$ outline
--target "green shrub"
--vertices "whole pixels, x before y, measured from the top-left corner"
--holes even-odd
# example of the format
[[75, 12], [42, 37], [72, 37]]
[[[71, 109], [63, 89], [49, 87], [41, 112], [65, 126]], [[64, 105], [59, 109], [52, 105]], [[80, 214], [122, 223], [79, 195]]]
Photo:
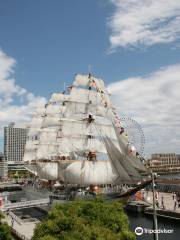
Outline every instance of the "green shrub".
[[56, 205], [53, 210], [49, 212], [48, 217], [42, 223], [38, 224], [35, 230], [32, 240], [71, 240], [75, 239], [80, 240], [134, 240], [135, 236], [129, 229], [129, 224], [128, 219], [123, 210], [123, 207], [121, 203], [117, 201], [113, 202], [107, 202], [101, 199], [97, 199], [89, 201], [76, 201], [69, 203]]
[[0, 240], [12, 240], [10, 232], [10, 228], [6, 223], [2, 223], [1, 221], [3, 217], [4, 219], [4, 217], [0, 211]]

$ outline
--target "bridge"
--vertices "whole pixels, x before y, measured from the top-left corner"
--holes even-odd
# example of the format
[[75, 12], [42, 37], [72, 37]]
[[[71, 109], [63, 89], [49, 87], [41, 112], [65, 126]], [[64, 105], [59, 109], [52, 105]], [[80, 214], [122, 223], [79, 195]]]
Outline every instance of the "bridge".
[[43, 198], [45, 199], [32, 200], [28, 201], [24, 201], [13, 203], [4, 204], [4, 205], [0, 207], [0, 210], [4, 212], [7, 211], [15, 209], [19, 209], [24, 208], [33, 207], [37, 206], [46, 205], [50, 203], [50, 199], [48, 198]]

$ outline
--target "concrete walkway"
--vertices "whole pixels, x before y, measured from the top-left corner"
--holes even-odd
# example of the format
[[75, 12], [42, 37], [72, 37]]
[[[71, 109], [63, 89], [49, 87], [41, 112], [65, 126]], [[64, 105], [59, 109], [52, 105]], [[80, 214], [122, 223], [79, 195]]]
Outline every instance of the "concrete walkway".
[[[178, 204], [175, 194], [170, 193], [158, 192], [157, 193], [157, 198], [159, 206], [159, 208], [163, 209], [163, 204], [164, 206], [164, 210], [174, 211], [178, 213], [180, 213], [180, 208], [178, 208]], [[143, 191], [144, 195], [144, 197], [145, 201], [146, 201], [152, 204], [153, 202], [153, 196], [152, 191]], [[176, 208], [175, 205], [175, 200], [176, 202]], [[173, 196], [174, 194], [174, 198], [173, 200]]]
[[1, 207], [1, 211], [7, 211], [13, 209], [18, 209], [22, 208], [29, 207], [37, 206], [46, 205], [50, 203], [50, 199], [49, 198], [45, 198], [45, 199], [32, 200], [28, 201], [24, 201], [12, 203], [5, 204]]
[[14, 214], [11, 212], [7, 215], [6, 213], [4, 221], [11, 227], [12, 227], [13, 232], [22, 239], [25, 240], [30, 240], [32, 238], [33, 234], [35, 228], [37, 223], [39, 223], [39, 221], [32, 219], [32, 221], [30, 220], [22, 220]]

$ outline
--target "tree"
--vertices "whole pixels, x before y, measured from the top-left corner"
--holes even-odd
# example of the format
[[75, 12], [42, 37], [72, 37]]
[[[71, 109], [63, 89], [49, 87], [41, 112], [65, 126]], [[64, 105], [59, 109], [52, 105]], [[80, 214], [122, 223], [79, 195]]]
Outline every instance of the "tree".
[[128, 219], [123, 210], [123, 204], [117, 201], [111, 202], [107, 202], [101, 199], [96, 199], [89, 201], [76, 201], [69, 203], [56, 205], [53, 210], [49, 212], [48, 216], [42, 223], [38, 224], [35, 230], [32, 240], [74, 240], [118, 240], [135, 240], [135, 235], [129, 229], [129, 224]]
[[10, 232], [10, 228], [6, 223], [2, 223], [2, 219], [5, 217], [3, 215], [0, 211], [0, 240], [12, 240], [12, 238]]

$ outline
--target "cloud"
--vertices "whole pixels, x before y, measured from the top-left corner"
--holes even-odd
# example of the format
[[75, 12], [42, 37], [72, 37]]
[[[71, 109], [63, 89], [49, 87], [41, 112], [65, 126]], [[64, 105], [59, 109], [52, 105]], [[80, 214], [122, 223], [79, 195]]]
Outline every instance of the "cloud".
[[146, 153], [157, 152], [180, 152], [180, 95], [179, 91], [180, 87], [180, 64], [175, 65], [172, 65], [162, 68], [157, 71], [145, 76], [134, 77], [115, 82], [109, 85], [108, 88], [112, 95], [113, 103], [118, 107], [120, 114], [132, 117], [140, 123], [144, 131], [146, 140]]
[[108, 24], [111, 32], [110, 39], [111, 47], [111, 51], [115, 51], [116, 48], [121, 47], [145, 47], [160, 43], [170, 43], [175, 41], [180, 38], [180, 0], [157, 0], [159, 1], [151, 0], [109, 0], [114, 4], [115, 8], [113, 15], [109, 19]]
[[[14, 122], [18, 123], [23, 123], [28, 122], [31, 118], [32, 113], [34, 112], [36, 108], [40, 108], [45, 104], [46, 100], [45, 98], [40, 96], [36, 96], [32, 93], [18, 85], [15, 80], [13, 76], [14, 74], [14, 68], [16, 64], [16, 60], [13, 58], [9, 56], [4, 52], [0, 49], [0, 137], [2, 137], [3, 130], [3, 126], [7, 125], [8, 122], [16, 121]], [[15, 100], [19, 99], [20, 105], [15, 104]]]

